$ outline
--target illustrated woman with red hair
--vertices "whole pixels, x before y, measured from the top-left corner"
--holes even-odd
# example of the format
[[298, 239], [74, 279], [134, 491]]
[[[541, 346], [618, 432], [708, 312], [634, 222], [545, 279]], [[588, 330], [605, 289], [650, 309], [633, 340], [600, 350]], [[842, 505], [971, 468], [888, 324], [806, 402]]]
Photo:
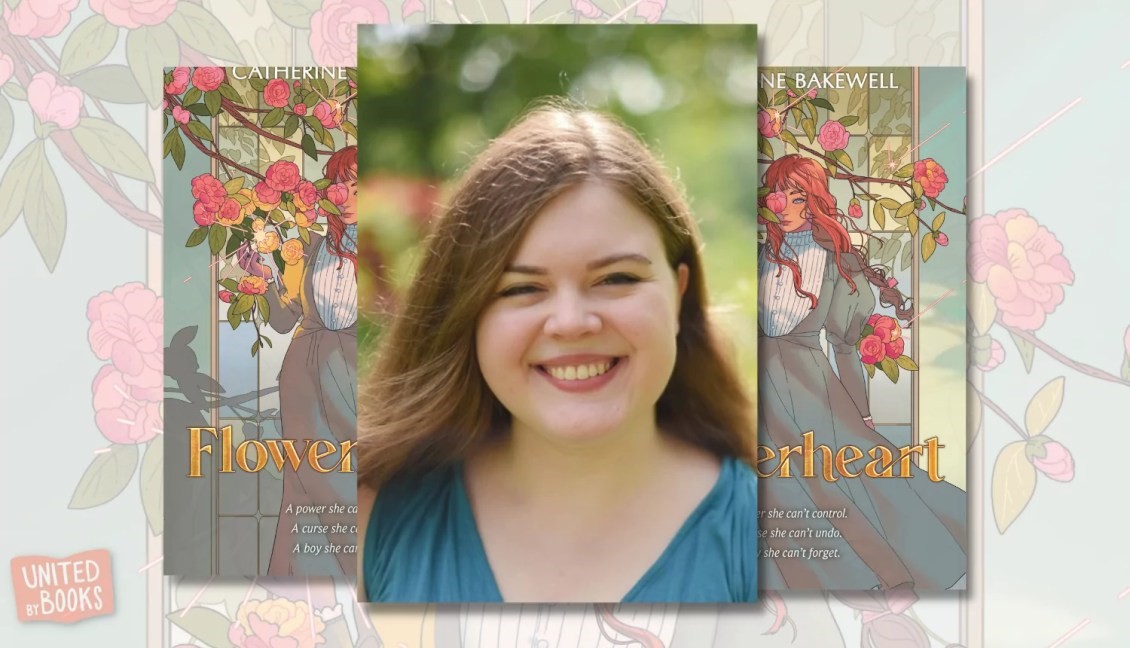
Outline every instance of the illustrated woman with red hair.
[[[882, 444], [898, 454], [894, 444], [875, 431], [870, 414], [866, 376], [857, 348], [863, 327], [876, 308], [876, 298], [909, 327], [914, 308], [881, 267], [868, 265], [866, 252], [853, 244], [848, 229], [851, 223], [829, 191], [827, 171], [814, 160], [794, 153], [771, 162], [762, 181], [771, 192], [759, 201], [778, 214], [779, 223], [761, 219], [767, 234], [759, 256], [759, 443], [773, 448], [802, 445], [804, 432], [814, 432], [814, 444], [839, 449], [851, 444], [866, 451]], [[846, 511], [846, 517], [830, 519], [762, 519], [763, 549], [787, 550], [813, 546], [829, 551], [827, 560], [782, 558], [763, 561], [762, 589], [892, 589], [943, 590], [956, 585], [966, 573], [966, 492], [946, 482], [934, 482], [916, 466], [910, 478], [843, 478], [831, 484], [822, 478], [822, 454], [816, 453], [815, 477], [773, 475], [762, 480], [763, 509]], [[759, 464], [762, 475], [776, 470], [779, 457]], [[835, 370], [820, 343], [824, 331], [836, 364]], [[793, 527], [820, 539], [790, 540]], [[774, 538], [774, 528], [785, 532]]]
[[[282, 364], [279, 382], [282, 437], [299, 441], [299, 448], [305, 447], [305, 441], [327, 440], [339, 447], [343, 441], [355, 439], [357, 420], [356, 389], [357, 344], [357, 216], [356, 212], [357, 146], [347, 146], [335, 152], [324, 166], [325, 177], [333, 182], [323, 195], [339, 205], [340, 215], [319, 210], [326, 219], [326, 234], [311, 233], [301, 260], [282, 269], [280, 283], [271, 282], [268, 297], [271, 311], [270, 326], [280, 333], [294, 332]], [[347, 529], [355, 523], [353, 514], [298, 515], [299, 506], [339, 504], [346, 509], [356, 501], [355, 484], [352, 473], [317, 473], [304, 463], [298, 471], [283, 470], [283, 503], [268, 571], [269, 575], [312, 575], [354, 574], [356, 561], [353, 554], [315, 555], [294, 550], [298, 544], [322, 547], [328, 543], [351, 547], [356, 542], [353, 534], [307, 534], [294, 531], [295, 526], [342, 524]]]

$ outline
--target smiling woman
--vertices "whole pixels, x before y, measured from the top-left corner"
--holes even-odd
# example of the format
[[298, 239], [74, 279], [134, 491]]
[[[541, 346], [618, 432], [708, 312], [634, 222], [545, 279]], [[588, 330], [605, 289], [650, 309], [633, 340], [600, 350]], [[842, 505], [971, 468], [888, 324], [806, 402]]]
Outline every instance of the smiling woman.
[[533, 111], [497, 139], [473, 162], [432, 231], [404, 304], [387, 333], [372, 372], [359, 385], [358, 477], [361, 489], [363, 596], [371, 602], [747, 602], [757, 600], [757, 502], [753, 461], [754, 431], [749, 399], [708, 318], [699, 233], [685, 201], [661, 166], [636, 136], [610, 116], [553, 105]]

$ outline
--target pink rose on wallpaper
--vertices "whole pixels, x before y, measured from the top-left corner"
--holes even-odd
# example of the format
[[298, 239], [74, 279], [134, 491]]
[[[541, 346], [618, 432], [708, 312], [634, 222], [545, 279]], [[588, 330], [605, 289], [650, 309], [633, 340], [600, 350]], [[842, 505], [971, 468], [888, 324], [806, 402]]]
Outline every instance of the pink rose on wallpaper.
[[4, 85], [12, 76], [14, 72], [14, 63], [10, 56], [4, 54], [0, 54], [0, 86]]
[[209, 210], [214, 212], [219, 210], [224, 201], [227, 197], [227, 192], [222, 183], [215, 176], [205, 173], [196, 177], [191, 180], [191, 193], [196, 198]]
[[1074, 461], [1070, 452], [1061, 443], [1054, 441], [1044, 443], [1043, 448], [1046, 454], [1043, 458], [1037, 457], [1032, 458], [1033, 465], [1051, 479], [1064, 482], [1071, 481], [1074, 476]]
[[301, 174], [299, 168], [295, 163], [284, 160], [280, 160], [273, 163], [268, 168], [265, 174], [265, 181], [268, 187], [281, 192], [288, 192], [293, 191], [301, 179]]
[[129, 29], [135, 29], [142, 26], [150, 26], [162, 23], [172, 14], [176, 7], [177, 0], [91, 0], [90, 4], [93, 11], [103, 15], [110, 24]]
[[298, 103], [293, 107], [293, 111], [295, 115], [302, 116], [306, 115], [307, 109], [306, 105], [303, 103]]
[[263, 91], [264, 103], [273, 107], [285, 107], [288, 103], [290, 95], [290, 85], [285, 79], [272, 79], [267, 84]]
[[323, 0], [322, 7], [312, 15], [309, 42], [316, 64], [324, 66], [356, 66], [357, 24], [388, 24], [390, 20], [388, 9], [381, 0]]
[[187, 88], [191, 79], [191, 72], [189, 67], [176, 67], [172, 73], [172, 79], [169, 83], [165, 85], [165, 91], [167, 94], [178, 95], [184, 92]]
[[191, 118], [191, 113], [180, 106], [174, 106], [172, 110], [172, 116], [175, 122], [182, 125], [187, 124]]
[[422, 0], [406, 0], [402, 7], [402, 20], [406, 21], [411, 16], [417, 13], [422, 13], [427, 12]]
[[1064, 286], [1073, 284], [1074, 275], [1069, 262], [1063, 254], [1063, 247], [1053, 234], [1022, 209], [1011, 209], [973, 220], [970, 233], [970, 273], [975, 281], [984, 282], [995, 299], [1003, 323], [1008, 326], [1031, 331], [1042, 327], [1046, 319], [1064, 299]]
[[193, 73], [192, 78], [192, 84], [202, 92], [206, 92], [216, 90], [224, 81], [226, 77], [224, 69], [220, 67], [197, 67]]
[[948, 235], [943, 232], [936, 232], [935, 239], [938, 246], [944, 247], [948, 245], [949, 241]]
[[36, 117], [43, 123], [55, 123], [60, 129], [69, 130], [78, 125], [85, 96], [80, 89], [59, 83], [58, 79], [51, 72], [39, 72], [33, 76], [27, 88], [27, 100]]
[[15, 9], [11, 9], [7, 2], [3, 2], [3, 19], [12, 35], [38, 39], [57, 35], [62, 32], [69, 22], [71, 12], [78, 6], [79, 0], [23, 0]]
[[132, 282], [98, 294], [88, 302], [86, 315], [89, 321], [88, 338], [92, 351], [100, 359], [110, 361], [114, 369], [122, 374], [122, 379], [130, 388], [133, 397], [160, 403], [163, 398], [163, 301], [156, 293], [139, 282]]
[[817, 137], [817, 141], [824, 150], [829, 151], [840, 150], [847, 146], [849, 139], [849, 135], [846, 128], [840, 122], [833, 120], [829, 120], [822, 125]]
[[659, 22], [666, 5], [666, 0], [641, 0], [636, 6], [635, 15], [649, 23], [653, 24]]
[[238, 648], [313, 648], [327, 642], [321, 634], [325, 629], [325, 622], [316, 614], [311, 614], [306, 601], [292, 601], [281, 597], [263, 601], [252, 599], [240, 605], [236, 613], [236, 618], [229, 628], [228, 640]]
[[997, 339], [991, 339], [987, 352], [981, 351], [976, 352], [974, 358], [974, 364], [979, 370], [987, 372], [993, 370], [1003, 362], [1006, 356], [1005, 348]]
[[603, 11], [588, 0], [572, 0], [572, 7], [577, 13], [586, 18], [593, 19], [599, 18], [603, 15]]
[[104, 365], [94, 379], [92, 389], [96, 425], [101, 433], [111, 442], [121, 444], [137, 444], [144, 443], [154, 438], [162, 429], [160, 401], [139, 397], [137, 389], [130, 386], [121, 372], [112, 365]]

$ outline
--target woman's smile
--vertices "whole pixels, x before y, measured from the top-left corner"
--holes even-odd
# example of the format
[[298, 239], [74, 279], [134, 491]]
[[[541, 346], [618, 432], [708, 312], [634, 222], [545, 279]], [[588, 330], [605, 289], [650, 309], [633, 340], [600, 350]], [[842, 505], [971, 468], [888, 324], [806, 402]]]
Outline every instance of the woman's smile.
[[597, 391], [607, 385], [620, 373], [620, 369], [627, 361], [627, 356], [571, 356], [556, 359], [550, 363], [534, 365], [535, 371], [555, 388], [572, 393], [581, 393]]

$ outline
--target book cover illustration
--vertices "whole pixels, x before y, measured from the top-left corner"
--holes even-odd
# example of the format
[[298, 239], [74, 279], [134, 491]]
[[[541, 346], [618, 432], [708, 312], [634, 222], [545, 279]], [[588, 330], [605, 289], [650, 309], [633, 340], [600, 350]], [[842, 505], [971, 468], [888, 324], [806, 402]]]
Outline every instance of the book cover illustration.
[[766, 68], [760, 78], [759, 301], [759, 472], [762, 482], [760, 562], [765, 590], [810, 589], [917, 591], [964, 589], [967, 562], [966, 439], [966, 352], [965, 75], [961, 68]]
[[356, 487], [352, 448], [356, 438], [356, 74], [353, 68], [236, 67], [167, 68], [164, 81], [164, 200], [165, 393], [164, 570], [167, 575], [323, 576], [355, 573]]

